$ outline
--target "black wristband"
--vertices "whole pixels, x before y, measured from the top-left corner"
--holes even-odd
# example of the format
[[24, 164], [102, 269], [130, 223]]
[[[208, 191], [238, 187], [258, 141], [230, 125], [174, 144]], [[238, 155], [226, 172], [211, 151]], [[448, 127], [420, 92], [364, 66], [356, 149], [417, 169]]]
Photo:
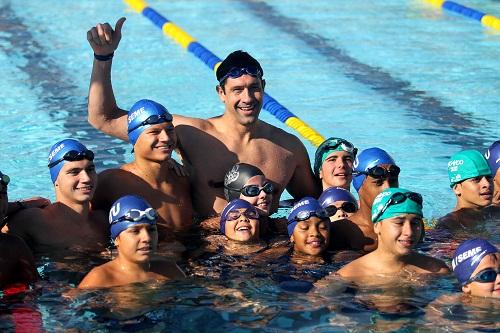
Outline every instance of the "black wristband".
[[106, 55], [98, 55], [94, 53], [94, 58], [99, 61], [107, 61], [112, 59], [114, 55], [114, 52], [111, 53]]

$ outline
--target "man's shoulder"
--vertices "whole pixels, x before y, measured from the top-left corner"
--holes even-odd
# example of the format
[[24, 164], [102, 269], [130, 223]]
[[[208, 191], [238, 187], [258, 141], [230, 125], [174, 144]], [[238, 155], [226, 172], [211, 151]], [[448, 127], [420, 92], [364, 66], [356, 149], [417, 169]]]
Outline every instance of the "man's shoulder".
[[417, 269], [426, 271], [432, 273], [444, 273], [449, 272], [449, 268], [444, 261], [440, 260], [440, 259], [425, 255], [421, 253], [414, 252], [411, 258], [410, 264], [418, 268]]
[[[174, 115], [174, 119], [173, 121], [176, 130], [182, 129], [182, 125], [191, 126], [204, 130], [207, 130], [208, 128], [213, 126], [213, 120], [219, 118], [217, 117], [206, 119], [191, 117], [178, 115]], [[179, 128], [177, 127], [180, 126]]]

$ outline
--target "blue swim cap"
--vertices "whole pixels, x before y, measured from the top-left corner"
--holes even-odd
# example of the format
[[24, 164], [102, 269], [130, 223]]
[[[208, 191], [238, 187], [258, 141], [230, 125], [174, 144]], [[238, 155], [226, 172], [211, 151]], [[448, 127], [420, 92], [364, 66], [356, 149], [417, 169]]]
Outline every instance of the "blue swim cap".
[[[158, 103], [151, 100], [143, 99], [135, 103], [131, 108], [128, 113], [128, 134], [129, 140], [134, 146], [141, 133], [149, 127], [156, 124], [164, 122], [171, 122], [173, 118], [172, 116], [164, 106]], [[144, 122], [151, 116], [160, 116], [160, 119], [154, 119], [154, 122], [148, 123]]]
[[128, 228], [138, 224], [145, 224], [155, 225], [158, 216], [156, 212], [144, 198], [136, 195], [126, 195], [115, 201], [110, 210], [109, 215], [109, 219], [111, 235], [112, 240], [115, 240], [120, 233]]
[[220, 219], [220, 229], [221, 233], [225, 235], [225, 224], [227, 220], [227, 216], [230, 211], [239, 209], [243, 208], [248, 209], [252, 209], [256, 211], [256, 209], [253, 205], [246, 201], [241, 199], [234, 199], [226, 205], [221, 214]]
[[54, 184], [62, 168], [68, 161], [63, 159], [65, 154], [71, 151], [75, 151], [78, 153], [83, 153], [90, 152], [91, 159], [86, 157], [86, 159], [93, 160], [93, 153], [86, 148], [83, 144], [78, 141], [74, 139], [65, 139], [58, 142], [51, 147], [50, 152], [48, 158], [48, 164], [55, 163], [60, 160], [62, 160], [49, 168], [51, 179]]
[[496, 173], [500, 166], [500, 139], [492, 144], [484, 155], [488, 163], [492, 173], [492, 177], [495, 177]]
[[354, 196], [347, 190], [340, 187], [330, 187], [323, 192], [319, 198], [318, 201], [323, 208], [327, 207], [338, 201], [345, 201], [353, 203], [357, 206], [357, 202]]
[[497, 248], [486, 240], [482, 239], [471, 239], [461, 243], [456, 250], [452, 260], [452, 267], [453, 271], [461, 285], [466, 285], [468, 280], [483, 258], [489, 254], [494, 254], [498, 252]]
[[392, 157], [385, 151], [376, 147], [363, 150], [359, 155], [357, 155], [353, 164], [354, 169], [353, 172], [353, 185], [358, 193], [366, 178], [366, 175], [362, 174], [356, 174], [356, 172], [365, 171], [376, 166], [383, 164], [389, 164], [396, 165], [396, 164]]
[[[326, 212], [317, 200], [311, 197], [304, 197], [295, 204], [290, 211], [288, 218], [288, 223], [287, 230], [290, 237], [293, 233], [294, 229], [298, 222], [296, 219], [297, 215], [303, 212], [312, 213], [310, 214], [322, 218], [326, 218]], [[317, 215], [324, 215], [325, 216], [319, 216]]]

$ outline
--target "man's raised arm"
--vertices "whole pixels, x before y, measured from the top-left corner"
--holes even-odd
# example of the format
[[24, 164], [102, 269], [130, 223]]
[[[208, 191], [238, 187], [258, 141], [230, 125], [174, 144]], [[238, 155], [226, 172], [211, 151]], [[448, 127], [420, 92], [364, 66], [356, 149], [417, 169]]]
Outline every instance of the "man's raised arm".
[[88, 120], [91, 125], [97, 129], [109, 135], [128, 141], [126, 112], [117, 106], [113, 91], [111, 80], [111, 73], [112, 59], [114, 52], [117, 48], [121, 39], [121, 30], [126, 18], [122, 17], [116, 23], [114, 31], [108, 23], [98, 24], [87, 32], [87, 39], [94, 53], [94, 59], [88, 98]]
[[294, 145], [293, 150], [296, 161], [296, 167], [293, 175], [286, 188], [289, 193], [297, 200], [299, 200], [304, 197], [309, 196], [316, 198], [321, 194], [321, 190], [319, 184], [315, 181], [310, 164], [310, 161], [306, 149], [300, 140], [294, 136], [292, 136], [296, 141]]

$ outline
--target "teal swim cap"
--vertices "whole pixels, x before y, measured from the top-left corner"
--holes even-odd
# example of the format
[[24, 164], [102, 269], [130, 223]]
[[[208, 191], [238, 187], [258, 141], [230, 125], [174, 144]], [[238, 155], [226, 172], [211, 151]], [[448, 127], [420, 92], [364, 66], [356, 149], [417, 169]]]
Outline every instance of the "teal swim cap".
[[415, 214], [423, 218], [422, 206], [423, 204], [421, 194], [400, 188], [388, 188], [375, 197], [372, 207], [372, 222], [376, 223], [382, 220], [405, 214]]
[[316, 150], [313, 169], [315, 175], [319, 178], [319, 172], [323, 163], [330, 153], [334, 151], [346, 151], [351, 155], [354, 160], [355, 156], [356, 158], [357, 150], [352, 143], [344, 139], [332, 137], [325, 140]]
[[464, 150], [453, 155], [448, 163], [448, 175], [450, 182], [450, 187], [452, 187], [456, 184], [468, 179], [480, 176], [491, 176], [491, 170], [484, 156], [478, 150]]

